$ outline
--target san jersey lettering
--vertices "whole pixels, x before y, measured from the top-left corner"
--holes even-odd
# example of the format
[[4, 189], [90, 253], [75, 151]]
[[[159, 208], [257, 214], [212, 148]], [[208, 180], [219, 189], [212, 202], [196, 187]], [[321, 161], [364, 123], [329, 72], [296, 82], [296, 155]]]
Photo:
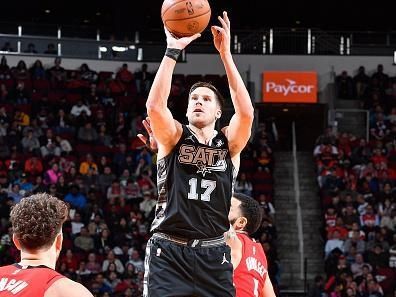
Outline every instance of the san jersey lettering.
[[224, 172], [227, 168], [226, 158], [228, 151], [227, 149], [219, 149], [217, 148], [196, 146], [184, 144], [180, 146], [178, 159], [180, 163], [185, 164], [193, 165], [198, 168], [197, 173], [201, 173], [204, 177], [207, 173], [211, 173], [213, 171], [220, 171]]
[[195, 239], [216, 237], [223, 234], [229, 227], [228, 215], [233, 185], [236, 175], [236, 171], [232, 163], [226, 136], [220, 130], [207, 145], [200, 143], [189, 129], [183, 124], [183, 132], [174, 149], [166, 156], [157, 162], [157, 178], [158, 198], [154, 221], [151, 227], [152, 232], [159, 231], [183, 238], [191, 238]]

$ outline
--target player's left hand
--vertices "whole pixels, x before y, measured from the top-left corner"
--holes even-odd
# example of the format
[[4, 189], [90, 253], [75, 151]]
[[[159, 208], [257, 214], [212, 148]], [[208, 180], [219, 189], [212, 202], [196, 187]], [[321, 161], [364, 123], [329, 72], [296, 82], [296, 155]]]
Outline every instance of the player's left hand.
[[223, 27], [217, 26], [212, 26], [211, 29], [211, 33], [212, 31], [214, 45], [221, 55], [224, 54], [230, 53], [231, 34], [230, 31], [230, 21], [229, 19], [226, 11], [223, 12], [223, 17], [219, 16], [218, 15], [218, 20], [219, 20], [222, 26]]

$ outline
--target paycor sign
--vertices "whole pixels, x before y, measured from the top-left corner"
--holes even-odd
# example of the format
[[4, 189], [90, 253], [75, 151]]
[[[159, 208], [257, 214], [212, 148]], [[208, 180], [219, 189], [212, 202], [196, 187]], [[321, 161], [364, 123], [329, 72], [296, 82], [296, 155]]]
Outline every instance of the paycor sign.
[[293, 72], [277, 71], [275, 72], [263, 72], [263, 84], [262, 91], [263, 101], [266, 103], [317, 103], [317, 72]]

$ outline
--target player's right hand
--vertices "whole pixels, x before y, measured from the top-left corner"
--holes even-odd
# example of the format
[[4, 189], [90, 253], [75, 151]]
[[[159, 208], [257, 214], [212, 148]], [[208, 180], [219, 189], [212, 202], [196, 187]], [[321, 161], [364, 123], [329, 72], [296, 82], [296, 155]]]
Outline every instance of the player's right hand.
[[182, 50], [189, 44], [193, 41], [201, 36], [200, 32], [191, 36], [187, 37], [178, 38], [168, 31], [166, 27], [164, 27], [165, 35], [166, 33], [167, 43], [167, 47], [170, 48], [178, 49]]

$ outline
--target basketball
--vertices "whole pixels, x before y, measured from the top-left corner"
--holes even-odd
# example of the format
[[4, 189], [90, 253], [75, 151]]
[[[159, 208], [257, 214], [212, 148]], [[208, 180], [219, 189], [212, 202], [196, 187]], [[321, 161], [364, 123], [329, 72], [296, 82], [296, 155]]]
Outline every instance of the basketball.
[[161, 11], [161, 18], [166, 28], [173, 34], [178, 37], [184, 37], [193, 35], [197, 33], [200, 33], [205, 30], [210, 20], [211, 14], [211, 9], [207, 0], [194, 0], [188, 1], [182, 0], [164, 0]]

